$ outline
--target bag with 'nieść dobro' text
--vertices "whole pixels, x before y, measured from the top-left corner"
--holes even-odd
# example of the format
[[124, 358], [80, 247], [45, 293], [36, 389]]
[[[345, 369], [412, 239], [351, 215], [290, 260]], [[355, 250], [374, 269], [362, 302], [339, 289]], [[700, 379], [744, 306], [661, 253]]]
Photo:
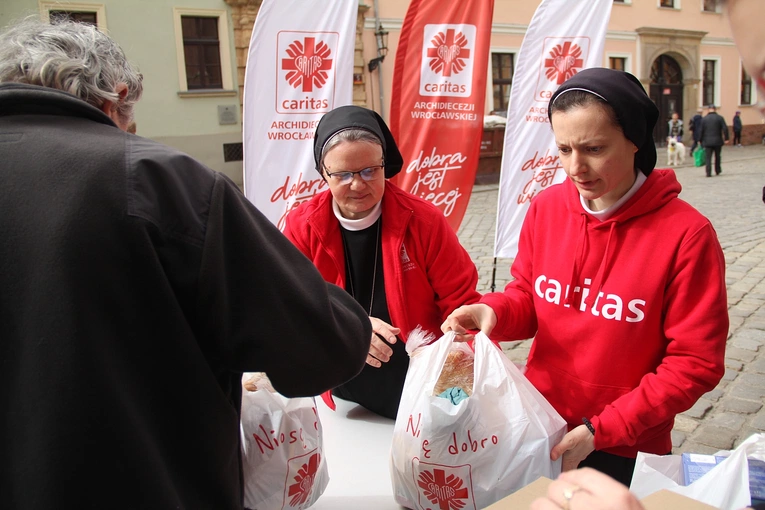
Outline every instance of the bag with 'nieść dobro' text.
[[[410, 361], [394, 429], [390, 468], [396, 502], [408, 508], [436, 508], [470, 510], [484, 508], [543, 476], [555, 479], [561, 471], [561, 460], [550, 461], [550, 451], [564, 436], [567, 424], [510, 360], [482, 332], [475, 336], [472, 380], [460, 373], [454, 380], [472, 382], [472, 388], [446, 388], [444, 392], [436, 394], [436, 387], [441, 391], [442, 370], [450, 356], [470, 348], [463, 343], [453, 343], [454, 333], [450, 332], [434, 343], [422, 346], [422, 340], [410, 336], [407, 342]], [[458, 363], [451, 365], [462, 371], [465, 365]]]
[[254, 510], [281, 510], [306, 509], [315, 503], [325, 490], [329, 480], [327, 464], [324, 458], [322, 430], [313, 397], [287, 398], [274, 391], [265, 374], [246, 374], [243, 378], [243, 390], [241, 412], [242, 454], [245, 496], [245, 507]]

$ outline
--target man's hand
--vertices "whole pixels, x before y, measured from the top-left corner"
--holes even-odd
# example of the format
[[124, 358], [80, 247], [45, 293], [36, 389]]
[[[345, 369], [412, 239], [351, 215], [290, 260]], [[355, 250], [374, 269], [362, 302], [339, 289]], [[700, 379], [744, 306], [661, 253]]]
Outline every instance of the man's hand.
[[558, 479], [549, 485], [546, 497], [535, 500], [530, 507], [531, 510], [557, 510], [561, 508], [571, 510], [583, 509], [592, 510], [645, 510], [642, 505], [633, 494], [629, 492], [628, 488], [610, 477], [591, 468], [584, 468], [562, 473]]

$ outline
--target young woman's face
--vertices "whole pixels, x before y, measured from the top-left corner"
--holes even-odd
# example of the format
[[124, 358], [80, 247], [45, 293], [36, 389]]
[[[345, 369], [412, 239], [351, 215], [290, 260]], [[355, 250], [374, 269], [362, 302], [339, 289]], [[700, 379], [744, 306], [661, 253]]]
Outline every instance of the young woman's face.
[[379, 168], [371, 180], [365, 181], [360, 174], [355, 174], [351, 182], [346, 184], [339, 182], [336, 178], [329, 175], [338, 172], [353, 172], [382, 165], [383, 161], [382, 149], [380, 145], [365, 141], [349, 142], [343, 141], [328, 151], [324, 157], [323, 166], [324, 175], [334, 199], [338, 206], [343, 217], [350, 219], [359, 219], [367, 216], [383, 196], [385, 185], [384, 168]]
[[[760, 98], [765, 94], [765, 32], [761, 28], [762, 21], [765, 17], [765, 3], [761, 0], [728, 0], [727, 9], [732, 33], [742, 59], [744, 67], [756, 82], [759, 90]], [[761, 111], [765, 116], [765, 107]]]
[[634, 156], [638, 149], [631, 141], [626, 138], [619, 127], [615, 124], [605, 107], [598, 104], [590, 104], [585, 106], [576, 107], [564, 112], [557, 111], [552, 114], [552, 123], [562, 165], [567, 175], [592, 210], [600, 211], [616, 203], [631, 187], [635, 182]]

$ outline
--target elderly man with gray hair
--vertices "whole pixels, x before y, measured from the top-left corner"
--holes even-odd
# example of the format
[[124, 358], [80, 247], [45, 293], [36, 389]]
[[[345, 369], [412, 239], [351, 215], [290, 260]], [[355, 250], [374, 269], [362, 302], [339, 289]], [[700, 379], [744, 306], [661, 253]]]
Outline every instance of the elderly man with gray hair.
[[0, 493], [3, 507], [16, 509], [71, 508], [242, 508], [239, 415], [242, 371], [265, 371], [278, 391], [288, 396], [315, 395], [346, 382], [364, 367], [372, 331], [368, 316], [347, 292], [326, 282], [312, 264], [246, 200], [231, 181], [176, 150], [126, 132], [142, 92], [142, 78], [115, 42], [91, 26], [66, 22], [52, 25], [27, 19], [0, 32], [0, 227], [0, 396], [3, 418], [0, 422]]

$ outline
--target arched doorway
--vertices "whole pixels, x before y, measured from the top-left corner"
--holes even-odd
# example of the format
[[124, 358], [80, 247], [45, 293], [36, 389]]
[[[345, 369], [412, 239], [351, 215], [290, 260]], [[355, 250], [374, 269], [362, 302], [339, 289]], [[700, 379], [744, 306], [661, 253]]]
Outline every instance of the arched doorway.
[[659, 119], [654, 130], [654, 141], [660, 145], [665, 145], [668, 132], [668, 123], [673, 112], [678, 112], [682, 118], [683, 110], [683, 79], [681, 67], [675, 59], [668, 55], [662, 54], [654, 61], [651, 68], [650, 96], [659, 109]]

